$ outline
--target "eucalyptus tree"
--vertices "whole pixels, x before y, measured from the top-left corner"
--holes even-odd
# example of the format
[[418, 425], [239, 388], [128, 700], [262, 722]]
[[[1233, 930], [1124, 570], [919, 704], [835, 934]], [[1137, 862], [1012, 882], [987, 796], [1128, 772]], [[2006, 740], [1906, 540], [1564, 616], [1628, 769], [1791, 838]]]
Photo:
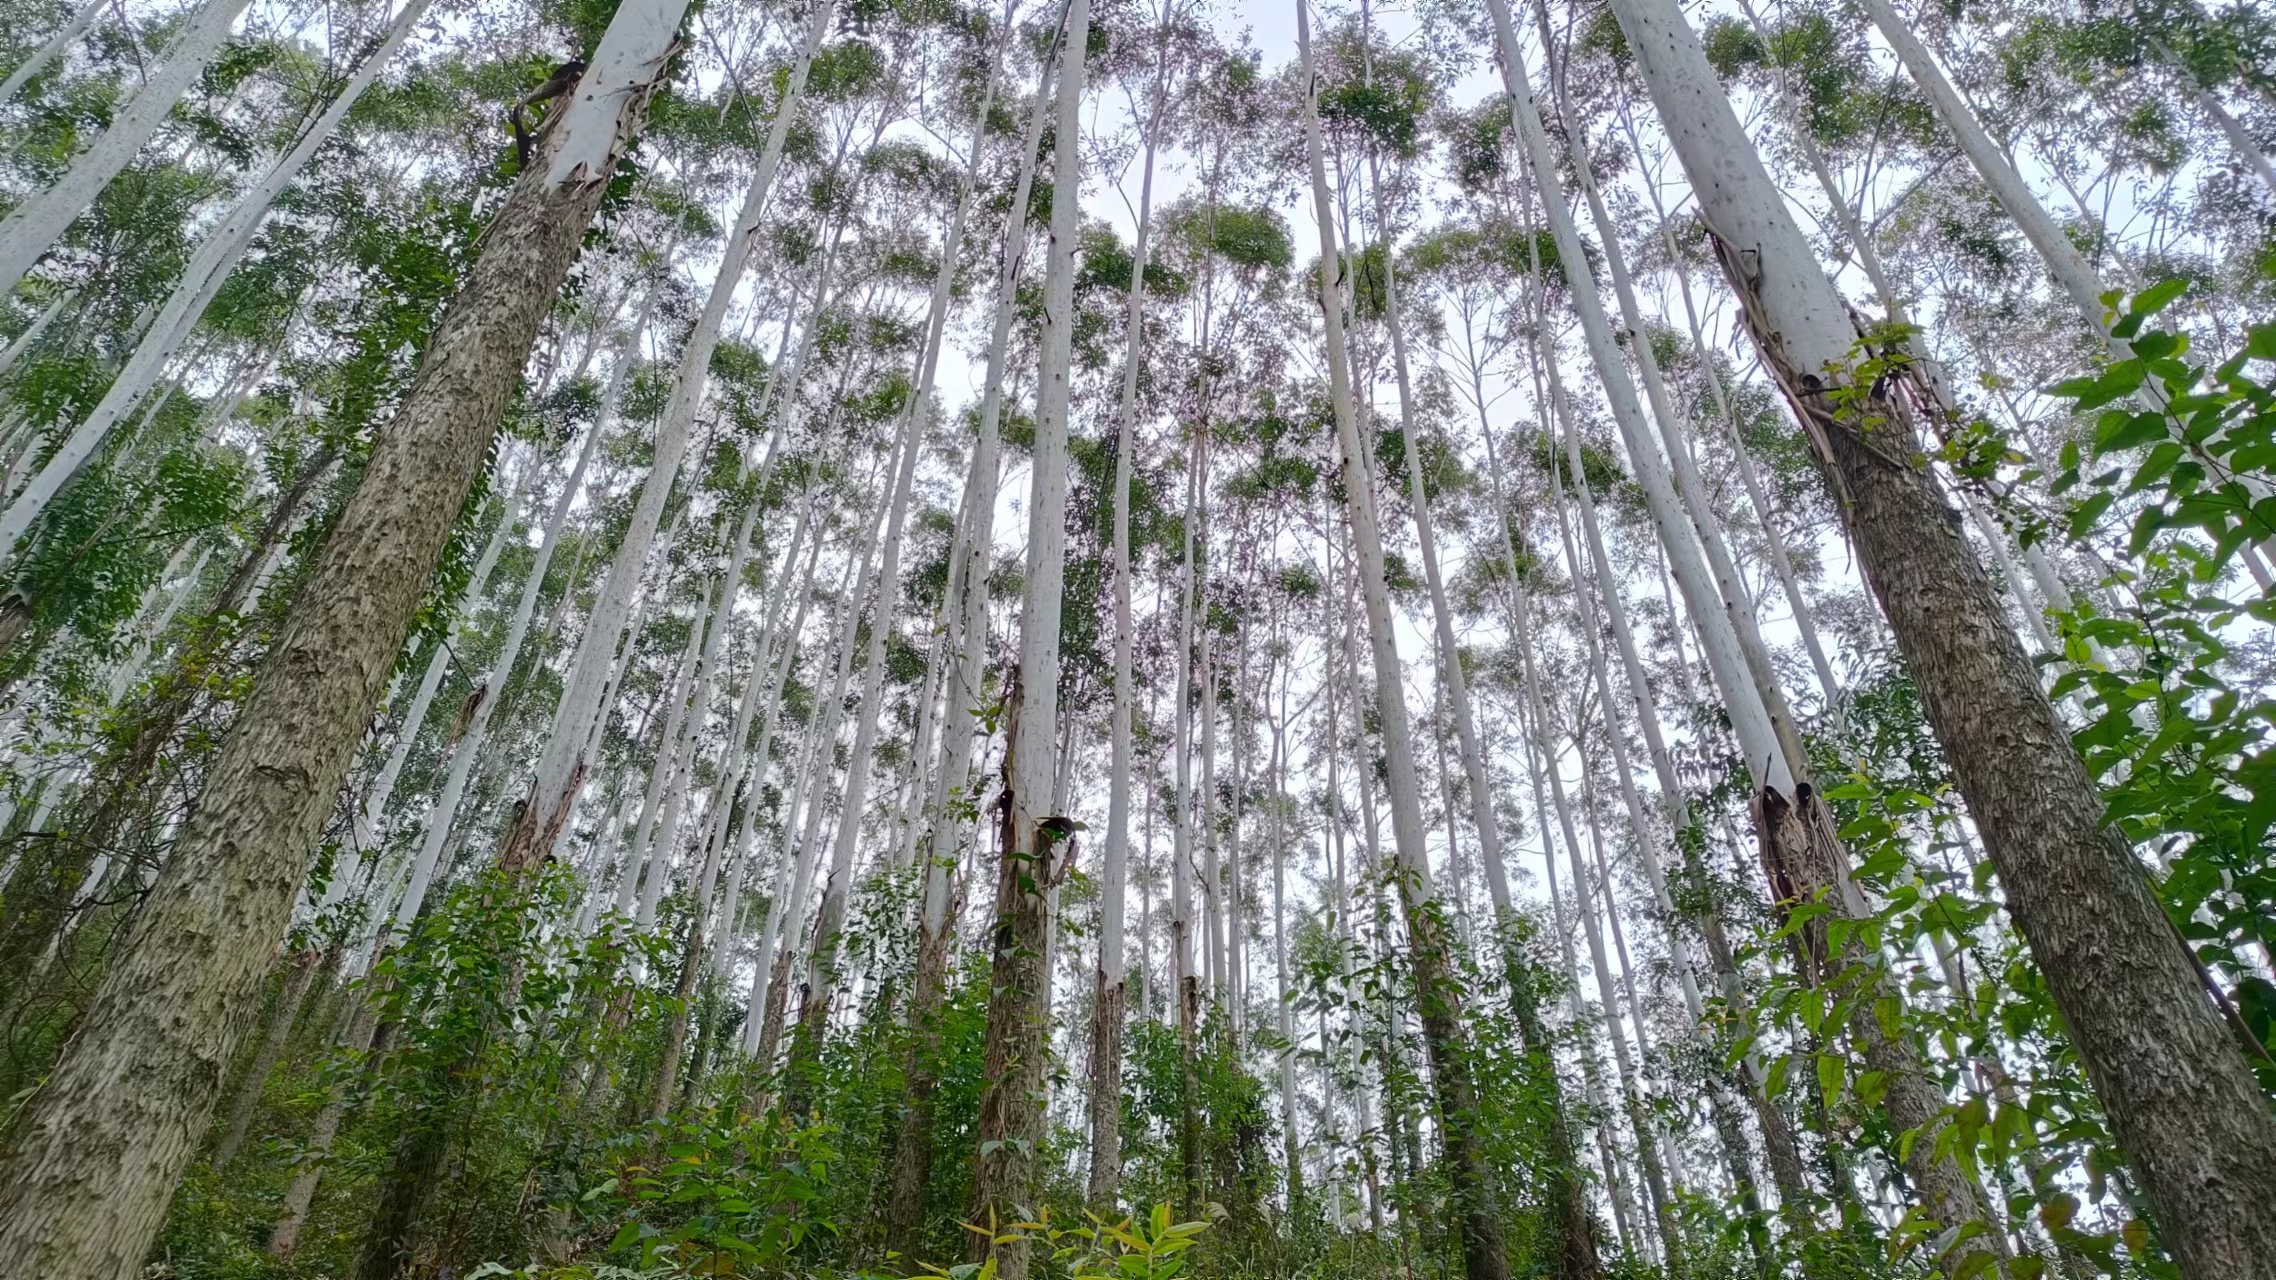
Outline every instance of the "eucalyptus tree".
[[207, 0], [193, 11], [163, 51], [161, 66], [140, 85], [125, 107], [94, 143], [72, 159], [59, 181], [13, 208], [0, 223], [0, 298], [13, 293], [29, 271], [114, 178], [130, 164], [223, 47], [250, 0]]
[[682, 350], [666, 417], [659, 429], [650, 473], [588, 622], [564, 689], [554, 731], [536, 768], [530, 790], [501, 844], [500, 865], [529, 866], [550, 855], [559, 842], [583, 785], [587, 763], [582, 757], [585, 738], [601, 709], [597, 704], [608, 663], [602, 648], [612, 645], [629, 609], [633, 583], [673, 489], [695, 417], [702, 404], [722, 323], [754, 255], [759, 221], [799, 109], [806, 78], [827, 33], [835, 0], [813, 0], [762, 150], [726, 244], [725, 255], [699, 319]]
[[10, 495], [0, 514], [0, 566], [4, 564], [59, 490], [94, 459], [113, 430], [149, 392], [163, 365], [171, 358], [246, 252], [274, 202], [312, 160], [401, 47], [428, 8], [428, 0], [407, 0], [354, 72], [294, 145], [200, 243], [180, 282], [96, 407], [48, 454], [23, 490]]
[[[990, 927], [991, 979], [973, 1190], [976, 1219], [1001, 1224], [1034, 1196], [1037, 1146], [1044, 1135], [1044, 1099], [1050, 1022], [1048, 966], [1051, 890], [1072, 860], [1075, 830], [1071, 819], [1052, 811], [1060, 698], [1060, 607], [1063, 594], [1076, 257], [1083, 169], [1079, 143], [1091, 19], [1089, 0], [1070, 0], [1058, 46], [1050, 232], [1045, 258], [1044, 311], [1018, 654], [1006, 697], [1006, 740], [999, 863], [994, 876], [994, 919]], [[1005, 1280], [1025, 1280], [1031, 1260], [1027, 1242], [982, 1235], [971, 1246], [977, 1260], [993, 1261]]]
[[[5, 1265], [18, 1275], [115, 1275], [138, 1269], [194, 1142], [218, 1101], [217, 1062], [230, 1056], [307, 861], [313, 834], [332, 804], [350, 755], [521, 373], [529, 348], [653, 92], [665, 74], [682, 9], [668, 0], [619, 10], [575, 93], [549, 122], [544, 146], [494, 220], [467, 285], [442, 319], [429, 358], [375, 451], [216, 761], [196, 811], [134, 928], [129, 951], [109, 972], [61, 1063], [18, 1120], [0, 1169]], [[98, 1125], [116, 1136], [90, 1142]]]
[[1716, 250], [1761, 353], [1808, 430], [1816, 459], [1837, 491], [1866, 576], [1898, 640], [1998, 876], [2008, 910], [2037, 960], [2116, 1132], [2186, 1275], [2255, 1275], [2272, 1255], [2265, 1216], [2248, 1209], [2276, 1185], [2276, 1124], [2185, 946], [2174, 932], [2130, 848], [2100, 824], [2101, 800], [1932, 475], [1909, 461], [1918, 414], [1935, 410], [1897, 389], [1855, 385], [1856, 337], [1838, 295], [1812, 257], [1710, 71], [1696, 35], [1672, 6], [1652, 0], [1617, 0], [1613, 6], [1669, 134], [1716, 230]]
[[1337, 264], [1341, 261], [1326, 176], [1307, 8], [1299, 5], [1298, 22], [1304, 73], [1304, 128], [1321, 246], [1319, 289], [1347, 513], [1366, 610], [1376, 686], [1376, 712], [1384, 742], [1387, 787], [1393, 820], [1395, 870], [1406, 915], [1416, 990], [1432, 1065], [1452, 1199], [1469, 1280], [1497, 1280], [1510, 1274], [1491, 1176], [1480, 1147], [1478, 1100], [1462, 1018], [1462, 997], [1449, 959], [1444, 919], [1437, 912], [1426, 853], [1394, 624], [1389, 604], [1381, 536], [1369, 467], [1370, 452], [1360, 441], [1350, 386]]

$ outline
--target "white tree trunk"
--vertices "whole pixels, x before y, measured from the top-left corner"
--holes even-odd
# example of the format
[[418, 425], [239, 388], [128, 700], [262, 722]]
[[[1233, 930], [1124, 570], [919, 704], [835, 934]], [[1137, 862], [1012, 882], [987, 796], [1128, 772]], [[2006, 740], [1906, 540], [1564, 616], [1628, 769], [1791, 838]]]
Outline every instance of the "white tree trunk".
[[396, 53], [428, 7], [431, 0], [407, 0], [381, 40], [302, 137], [201, 241], [172, 293], [97, 405], [70, 433], [41, 466], [27, 486], [0, 511], [0, 565], [11, 556], [24, 535], [60, 491], [95, 458], [119, 421], [141, 400], [248, 249], [275, 200], [293, 182]]
[[[726, 313], [756, 249], [761, 215], [802, 97], [808, 70], [828, 28], [835, 0], [814, 0], [804, 42], [777, 108], [756, 170], [726, 244], [723, 260], [699, 319], [682, 352], [665, 415], [657, 431], [652, 464], [567, 676], [552, 731], [537, 767], [525, 810], [506, 839], [506, 846], [528, 845], [515, 859], [532, 861], [555, 848], [569, 821], [586, 767], [583, 745], [596, 717], [600, 715], [599, 694], [610, 664], [606, 655], [628, 614], [634, 588], [687, 449], [688, 438], [708, 385], [708, 368]], [[586, 115], [614, 115], [615, 101], [582, 88], [563, 119], [571, 128]], [[553, 161], [556, 174], [590, 168], [590, 158], [565, 145]], [[583, 86], [606, 83], [607, 64], [596, 64]]]
[[[0, 376], [4, 376], [40, 339], [76, 294], [68, 290], [59, 290], [29, 326], [0, 353]], [[12, 480], [0, 497], [14, 494], [14, 485]], [[32, 441], [25, 441], [18, 447], [27, 447]], [[99, 4], [110, 0], [98, 0]]]
[[134, 95], [92, 147], [76, 156], [58, 183], [18, 204], [0, 224], [0, 298], [12, 293], [28, 271], [133, 159], [200, 75], [224, 43], [249, 0], [208, 0], [190, 17], [165, 51], [163, 63]]
[[837, 662], [828, 697], [817, 705], [816, 721], [810, 725], [811, 740], [818, 755], [809, 770], [802, 827], [785, 831], [794, 841], [796, 861], [789, 892], [777, 891], [758, 955], [759, 968], [752, 995], [751, 1016], [745, 1027], [745, 1054], [757, 1053], [762, 1029], [759, 1016], [767, 1004], [777, 945], [787, 952], [798, 950], [798, 932], [820, 855], [822, 822], [828, 808], [826, 779], [835, 769], [833, 748], [839, 734], [858, 630], [864, 615], [863, 603], [872, 585], [875, 563], [866, 534], [876, 526], [864, 522], [864, 536], [849, 549], [857, 567], [853, 587], [845, 599], [845, 611], [836, 648]]
[[35, 51], [0, 83], [0, 106], [4, 106], [34, 76], [49, 63], [58, 58], [70, 45], [110, 4], [112, 0], [89, 0], [43, 45]]

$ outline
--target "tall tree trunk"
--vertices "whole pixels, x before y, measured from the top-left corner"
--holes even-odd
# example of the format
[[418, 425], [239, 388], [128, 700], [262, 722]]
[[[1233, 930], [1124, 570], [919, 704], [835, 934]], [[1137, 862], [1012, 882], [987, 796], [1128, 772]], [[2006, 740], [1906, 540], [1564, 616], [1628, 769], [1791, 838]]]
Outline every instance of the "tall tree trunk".
[[905, 1073], [906, 1105], [895, 1126], [885, 1238], [887, 1250], [908, 1256], [917, 1248], [925, 1224], [934, 1154], [934, 1097], [938, 1082], [938, 1044], [956, 902], [953, 875], [968, 827], [962, 816], [951, 811], [950, 797], [967, 789], [988, 645], [988, 581], [992, 565], [1005, 368], [1028, 232], [1027, 212], [1042, 131], [1053, 115], [1052, 84], [1065, 25], [1065, 10], [1046, 56], [1021, 145], [1012, 199], [1008, 209], [982, 400], [955, 560], [943, 606], [957, 610], [952, 633], [959, 648], [954, 668], [947, 674], [941, 761], [934, 783], [933, 822], [919, 912], [917, 953], [910, 998], [910, 1044]]
[[19, 1116], [0, 1170], [0, 1276], [94, 1278], [137, 1274], [181, 1172], [218, 1101], [220, 1074], [241, 1036], [321, 827], [414, 613], [518, 383], [528, 351], [655, 85], [665, 76], [682, 10], [677, 0], [641, 0], [618, 11], [578, 90], [585, 101], [607, 97], [606, 111], [568, 108], [547, 143], [598, 160], [567, 171], [555, 164], [527, 171], [485, 233], [482, 254], [440, 323], [413, 387], [375, 444], [362, 482], [337, 521], [271, 655], [219, 752], [173, 856], [136, 920], [128, 954], [108, 972], [61, 1063]]
[[1348, 518], [1356, 548], [1373, 655], [1378, 717], [1384, 742], [1400, 892], [1406, 912], [1414, 982], [1434, 1079], [1452, 1205], [1468, 1280], [1506, 1280], [1510, 1272], [1489, 1169], [1477, 1128], [1480, 1118], [1461, 995], [1432, 893], [1403, 687], [1370, 464], [1372, 453], [1360, 439], [1350, 384], [1339, 281], [1340, 261], [1326, 176], [1307, 5], [1298, 0], [1298, 31], [1305, 81], [1305, 133], [1321, 247], [1319, 291]]
[[1127, 995], [1125, 930], [1134, 699], [1130, 502], [1137, 438], [1139, 374], [1144, 356], [1145, 272], [1149, 249], [1155, 164], [1168, 79], [1169, 44], [1166, 18], [1155, 33], [1159, 46], [1143, 152], [1140, 195], [1126, 302], [1125, 352], [1118, 406], [1111, 557], [1114, 597], [1113, 676], [1108, 812], [1100, 872], [1100, 921], [1089, 1060], [1089, 1153], [1088, 1200], [1094, 1210], [1111, 1218], [1119, 1201], [1121, 1169], [1121, 1045]]
[[811, 61], [829, 27], [836, 0], [812, 0], [804, 41], [774, 114], [761, 156], [726, 244], [723, 261], [697, 323], [682, 351], [664, 418], [658, 426], [651, 467], [563, 685], [559, 711], [523, 804], [500, 842], [500, 861], [535, 863], [554, 850], [567, 827], [588, 766], [583, 745], [596, 718], [602, 714], [598, 696], [611, 664], [607, 658], [629, 609], [633, 591], [686, 452], [688, 438], [708, 385], [708, 368], [729, 305], [748, 268], [759, 238], [760, 216], [777, 171], [787, 136], [797, 115]]
[[2276, 1119], [2129, 847], [2102, 824], [2099, 796], [1931, 475], [1905, 460], [1915, 455], [1909, 407], [1871, 387], [1867, 413], [1837, 413], [1827, 393], [1843, 384], [1856, 337], [1837, 293], [1819, 268], [1715, 80], [1695, 34], [1666, 0], [1613, 0], [1613, 7], [1715, 235], [1718, 252], [1762, 356], [1806, 425], [1872, 589], [1891, 625], [2001, 883], [2008, 910], [2029, 946], [2182, 1274], [2197, 1279], [2276, 1276], [2276, 1218], [2262, 1211], [2276, 1196]]
[[215, 1146], [211, 1161], [215, 1170], [226, 1168], [242, 1149], [265, 1093], [265, 1086], [298, 1023], [300, 1011], [320, 968], [316, 951], [303, 951], [292, 954], [274, 1006], [270, 1011], [266, 1033], [260, 1047], [242, 1077], [222, 1135]]
[[198, 79], [229, 36], [249, 0], [207, 0], [188, 19], [165, 51], [163, 64], [145, 81], [92, 146], [76, 156], [57, 183], [17, 205], [0, 224], [0, 298], [11, 294], [29, 270], [132, 160]]
[[199, 243], [180, 281], [97, 405], [56, 447], [20, 494], [14, 495], [0, 511], [0, 562], [4, 562], [59, 492], [92, 462], [118, 423], [143, 398], [248, 249], [275, 200], [294, 181], [397, 52], [427, 9], [431, 0], [407, 0], [378, 43], [300, 139]]
[[[1018, 658], [1010, 690], [1002, 815], [1003, 837], [990, 935], [991, 973], [973, 1190], [974, 1222], [1001, 1224], [1017, 1220], [1034, 1201], [1036, 1168], [1045, 1131], [1044, 1095], [1050, 1047], [1050, 975], [1047, 964], [1051, 893], [1074, 854], [1074, 831], [1051, 807], [1059, 717], [1060, 618], [1063, 593], [1076, 244], [1080, 227], [1081, 117], [1091, 13], [1089, 0], [1070, 0], [1059, 52], [1052, 202], [1044, 288], [1044, 315]], [[993, 1254], [1001, 1280], [1026, 1280], [1030, 1261], [1027, 1243], [974, 1237], [974, 1260]]]

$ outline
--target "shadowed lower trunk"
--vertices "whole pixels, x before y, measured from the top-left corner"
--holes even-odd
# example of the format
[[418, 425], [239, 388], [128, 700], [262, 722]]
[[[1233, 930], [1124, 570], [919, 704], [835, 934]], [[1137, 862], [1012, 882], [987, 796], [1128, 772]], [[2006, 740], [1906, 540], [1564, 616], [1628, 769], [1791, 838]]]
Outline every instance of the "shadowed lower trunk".
[[[526, 171], [482, 237], [480, 255], [437, 327], [409, 393], [376, 437], [363, 479], [332, 530], [209, 774], [171, 860], [135, 922], [125, 956], [109, 969], [62, 1061], [22, 1112], [0, 1168], [0, 1275], [10, 1280], [127, 1276], [139, 1271], [179, 1179], [219, 1102], [223, 1072], [244, 1034], [315, 845], [405, 636], [507, 409], [534, 340], [607, 187], [580, 174], [558, 184], [536, 166]], [[667, 61], [656, 59], [603, 139], [585, 139], [607, 157], [606, 178]], [[645, 3], [620, 10], [611, 28], [670, 39], [679, 19]]]

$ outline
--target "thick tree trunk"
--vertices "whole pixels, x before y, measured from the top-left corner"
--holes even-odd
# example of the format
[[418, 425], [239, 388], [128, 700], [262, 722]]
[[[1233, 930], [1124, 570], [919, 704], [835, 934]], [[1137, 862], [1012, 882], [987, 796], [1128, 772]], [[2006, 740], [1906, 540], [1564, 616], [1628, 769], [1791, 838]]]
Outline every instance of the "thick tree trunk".
[[[414, 385], [374, 446], [363, 481], [341, 515], [213, 766], [172, 858], [137, 919], [127, 955], [109, 971], [62, 1062], [19, 1117], [0, 1172], [0, 1277], [93, 1279], [137, 1274], [178, 1179], [218, 1100], [221, 1072], [240, 1038], [322, 825], [431, 574], [485, 459], [539, 328], [653, 88], [664, 77], [682, 7], [672, 0], [620, 9], [578, 92], [610, 97], [598, 150], [607, 167], [562, 178], [537, 168], [526, 173], [484, 235], [482, 254], [440, 323]], [[592, 151], [593, 141], [556, 128], [556, 140]]]
[[1695, 34], [1666, 0], [1614, 0], [1613, 6], [1717, 238], [1718, 250], [1759, 348], [1805, 423], [1840, 505], [1866, 577], [1891, 625], [1999, 878], [2008, 909], [2034, 956], [2177, 1264], [2193, 1280], [2276, 1276], [2276, 1219], [2264, 1211], [2276, 1195], [2276, 1119], [2130, 849], [2102, 825], [2099, 795], [1931, 476], [1908, 461], [1917, 451], [1904, 405], [1875, 396], [1871, 422], [1835, 412], [1824, 391], [1840, 383], [1855, 340], [1838, 296], [1814, 260], [1714, 78]]

